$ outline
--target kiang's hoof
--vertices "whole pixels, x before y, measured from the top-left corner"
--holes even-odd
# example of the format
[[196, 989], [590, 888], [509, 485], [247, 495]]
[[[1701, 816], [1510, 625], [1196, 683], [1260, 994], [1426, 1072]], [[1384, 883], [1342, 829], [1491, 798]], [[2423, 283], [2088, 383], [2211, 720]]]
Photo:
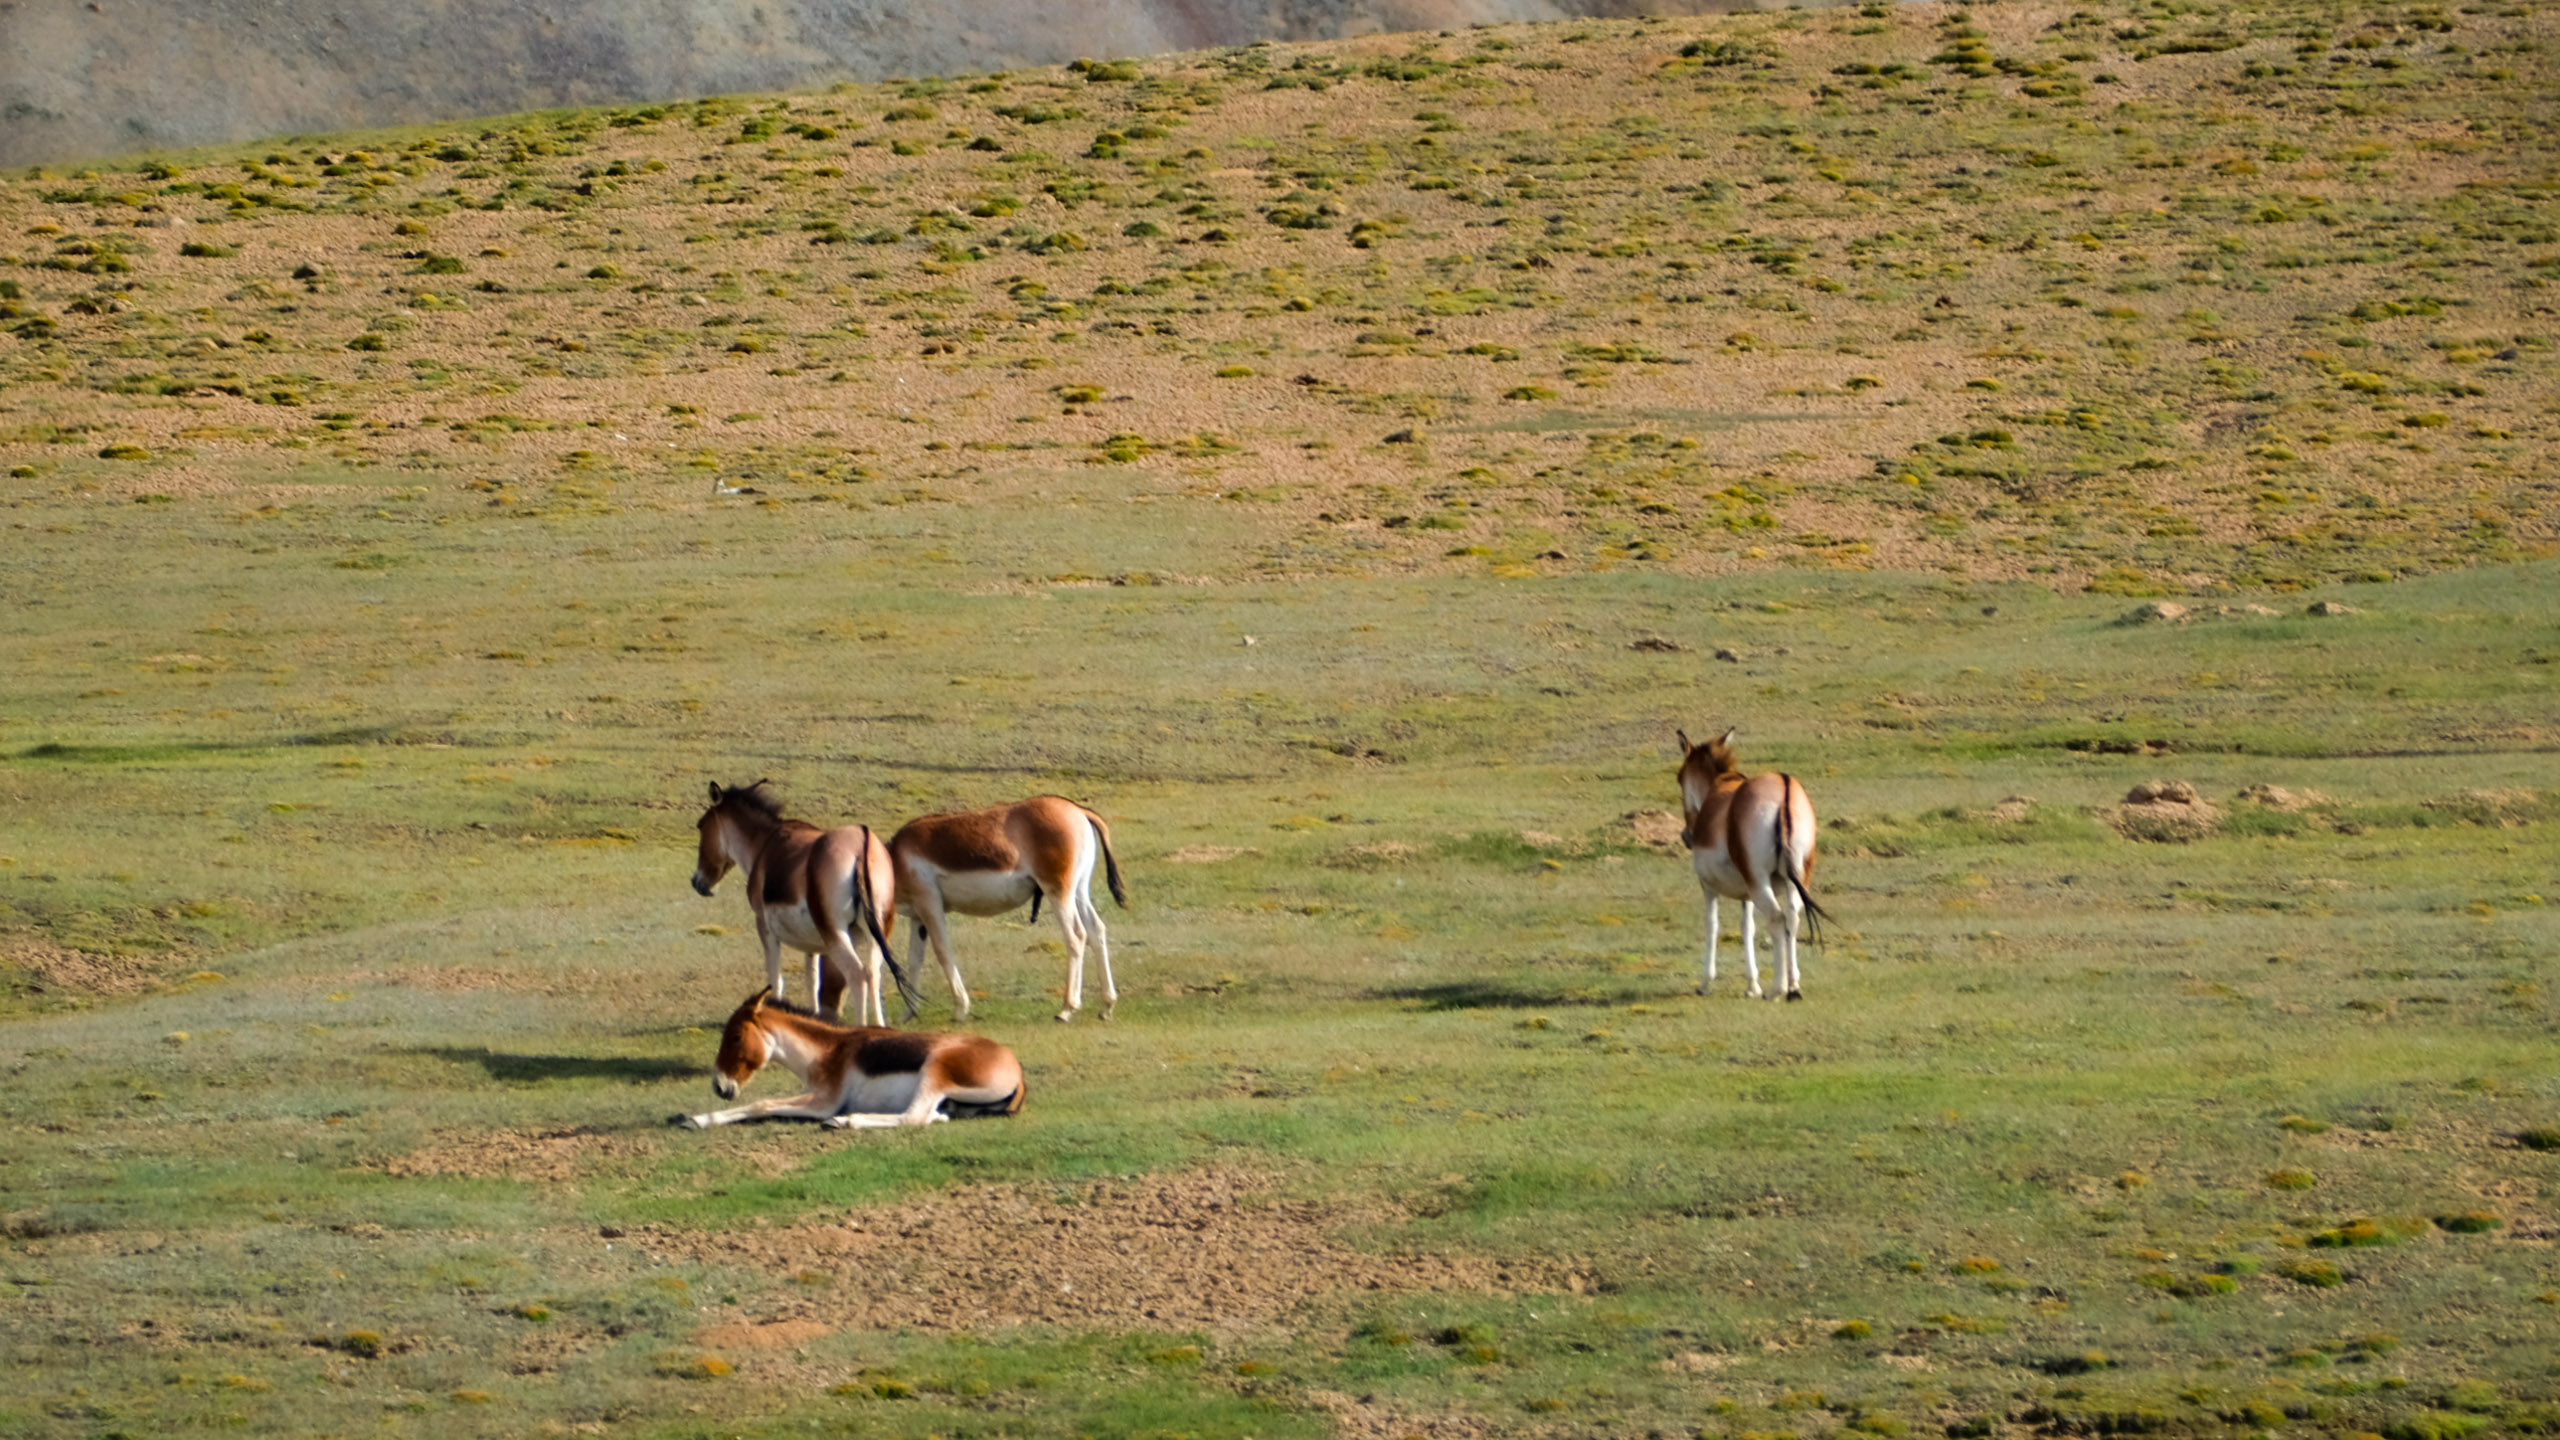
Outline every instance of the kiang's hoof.
[[1803, 1000], [1804, 996], [1802, 990], [1791, 990], [1786, 993], [1785, 998], [1788, 1002], [1794, 1002]]
[[666, 1124], [672, 1127], [702, 1129], [693, 1116], [681, 1112], [667, 1117]]
[[1076, 1012], [1071, 1009], [1059, 1012], [1055, 1017], [1056, 1021], [1062, 1024], [1070, 1022], [1075, 1018]]

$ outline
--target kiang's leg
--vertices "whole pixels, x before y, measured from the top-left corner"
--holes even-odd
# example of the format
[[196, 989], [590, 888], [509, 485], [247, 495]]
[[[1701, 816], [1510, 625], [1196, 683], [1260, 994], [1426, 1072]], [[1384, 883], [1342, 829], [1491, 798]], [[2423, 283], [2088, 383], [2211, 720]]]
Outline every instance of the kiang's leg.
[[1700, 994], [1708, 994], [1717, 976], [1717, 954], [1720, 928], [1719, 899], [1716, 893], [1702, 883], [1705, 903], [1705, 941]]
[[724, 1110], [676, 1117], [676, 1121], [698, 1130], [750, 1120], [777, 1118], [825, 1120], [831, 1116], [835, 1107], [833, 1103], [824, 1101], [813, 1091], [796, 1096], [771, 1098]]
[[1740, 925], [1740, 938], [1748, 982], [1746, 994], [1748, 998], [1763, 998], [1764, 992], [1760, 979], [1755, 922], [1757, 906], [1747, 898], [1743, 902]]

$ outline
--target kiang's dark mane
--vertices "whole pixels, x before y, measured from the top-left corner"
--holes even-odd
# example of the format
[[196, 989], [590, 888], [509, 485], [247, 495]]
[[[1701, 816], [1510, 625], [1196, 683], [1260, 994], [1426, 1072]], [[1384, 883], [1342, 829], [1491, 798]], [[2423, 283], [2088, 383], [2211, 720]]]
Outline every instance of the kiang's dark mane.
[[734, 804], [768, 822], [779, 822], [783, 817], [782, 808], [778, 800], [766, 793], [765, 787], [770, 784], [770, 780], [760, 780], [750, 785], [730, 788], [724, 791], [721, 804]]

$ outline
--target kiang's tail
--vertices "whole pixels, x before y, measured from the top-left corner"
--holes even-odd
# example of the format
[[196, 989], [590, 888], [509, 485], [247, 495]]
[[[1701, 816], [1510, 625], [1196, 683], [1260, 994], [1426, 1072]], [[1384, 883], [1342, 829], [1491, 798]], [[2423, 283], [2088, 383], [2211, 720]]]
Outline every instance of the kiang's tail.
[[1018, 1114], [1024, 1104], [1026, 1084], [1018, 1082], [1011, 1094], [1003, 1099], [989, 1102], [970, 1102], [948, 1097], [943, 1103], [943, 1112], [952, 1119], [995, 1118]]
[[1799, 788], [1791, 775], [1782, 774], [1782, 802], [1778, 819], [1780, 840], [1778, 859], [1781, 871], [1806, 910], [1806, 934], [1817, 946], [1823, 943], [1821, 926], [1834, 918], [1811, 896], [1806, 882], [1804, 866], [1793, 844], [1792, 827], [1793, 802]]
[[880, 919], [878, 906], [869, 879], [868, 859], [874, 841], [871, 829], [867, 825], [862, 827], [863, 835], [855, 870], [856, 901], [866, 929], [873, 940], [905, 1004], [905, 1020], [912, 1020], [920, 1010], [921, 998], [919, 990], [894, 957]]
[[1127, 908], [1129, 903], [1125, 886], [1110, 845], [1107, 827], [1099, 818], [1087, 812], [1089, 822], [1100, 846], [1104, 862], [1108, 887], [1116, 903], [1122, 908]]

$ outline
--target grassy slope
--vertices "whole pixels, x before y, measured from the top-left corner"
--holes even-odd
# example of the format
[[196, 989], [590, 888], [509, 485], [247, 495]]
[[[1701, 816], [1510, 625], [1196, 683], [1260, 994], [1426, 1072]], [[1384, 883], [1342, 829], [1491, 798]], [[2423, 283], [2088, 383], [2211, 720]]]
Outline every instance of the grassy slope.
[[2287, 4], [2244, 13], [2030, 6], [1470, 32], [760, 100], [532, 117], [436, 132], [301, 142], [0, 186], [0, 218], [16, 236], [0, 453], [40, 486], [253, 511], [299, 499], [471, 483], [502, 512], [702, 504], [712, 479], [754, 477], [777, 503], [1030, 507], [1148, 495], [1236, 548], [1199, 556], [1130, 540], [1084, 553], [1025, 544], [968, 557], [1007, 576], [1579, 571], [1620, 564], [1698, 575], [1780, 564], [1938, 568], [2140, 593], [2390, 575], [2545, 552], [2552, 542], [2549, 131], [2537, 109], [2555, 81], [2529, 11], [2448, 13]]
[[[99, 234], [147, 236], [130, 272], [15, 271], [60, 318], [2, 362], [6, 420], [78, 436], [18, 440], [0, 702], [0, 917], [14, 957], [130, 956], [155, 988], [92, 1003], [37, 972], [0, 1033], [9, 1427], [43, 1435], [238, 1425], [285, 1433], [519, 1433], [554, 1423], [693, 1433], [1890, 1433], [1946, 1425], [2457, 1433], [2550, 1423], [2554, 1160], [2508, 1138], [2554, 1121], [2546, 801], [2559, 572], [2547, 561], [2325, 591], [2363, 612], [2116, 625], [2108, 570], [2299, 580], [2358, 573], [2348, 549], [2285, 543], [2291, 510], [2386, 540], [2413, 568], [2511, 554], [2548, 521], [2531, 439], [2545, 350], [2456, 364], [2464, 307], [2342, 319], [2369, 267], [2232, 269], [2224, 319], [2266, 327], [2200, 347], [2170, 333], [2063, 375], [2130, 321], [2026, 306], [2036, 257], [1970, 234], [2024, 223], [2072, 164], [1960, 178], [2018, 190], [2001, 209], [1937, 206], [1935, 184], [1814, 192], [1844, 238], [1871, 222], [1976, 266], [1939, 337], [1887, 342], [1834, 292], [1669, 223], [1628, 256], [1447, 241], [1581, 330], [1506, 302], [1519, 360], [1402, 354], [1377, 295], [1429, 305], [1450, 191], [1377, 248], [1280, 228], [1230, 198], [1168, 223], [1309, 251], [1279, 310], [1252, 285], [1193, 272], [1210, 300], [1082, 294], [1098, 276], [1218, 252], [1119, 238], [1071, 211], [1092, 249], [973, 261], [899, 242], [806, 247], [788, 205], [854, 204], [819, 164], [885, 166], [892, 131], [911, 184], [1009, 162], [931, 147], [1042, 77], [951, 88], [933, 124], [866, 94], [789, 102], [865, 121], [830, 141], [781, 139], [748, 226], [715, 227], [633, 178], [602, 196], [538, 188], [618, 156], [688, 155], [761, 112], [501, 126], [372, 198], [236, 218], [234, 259], [178, 257], [172, 232], [93, 229], [67, 205], [38, 258]], [[1114, 919], [1128, 996], [1113, 1027], [1058, 1029], [1047, 933], [985, 921], [963, 933], [988, 1027], [1042, 1078], [1021, 1120], [882, 1142], [796, 1133], [669, 1137], [655, 1117], [696, 1105], [707, 1035], [754, 976], [735, 901], [679, 890], [704, 778], [781, 780], [804, 813], [889, 821], [923, 809], [1059, 787], [1113, 815], [1141, 908]], [[688, 1380], [704, 1326], [829, 1303], [789, 1265], [658, 1263], [595, 1228], [750, 1234], [803, 1216], [998, 1179], [1068, 1200], [1094, 1179], [1223, 1167], [1273, 1174], [1365, 1244], [1482, 1254], [1581, 1282], [1509, 1297], [1339, 1296], [1250, 1329], [842, 1333], [793, 1352], [722, 1351], [743, 1373]], [[1938, 54], [1937, 15], [1471, 33], [1414, 80], [1266, 91], [1239, 60], [1166, 63], [1167, 80], [1085, 82], [1055, 92], [1088, 110], [1202, 91], [1179, 141], [1137, 142], [1149, 185], [1287, 198], [1216, 158], [1184, 161], [1195, 131], [1400, 175], [1344, 117], [1497, 98], [1581, 144], [1576, 69], [1645, 76], [1657, 124], [1690, 129], [1651, 157], [1578, 159], [1531, 183], [1571, 189], [1582, 221], [1683, 145], [1783, 146], [1753, 135], [1792, 72], [1847, 93], [1793, 105], [1804, 143], [1890, 119], [1927, 175], [1957, 163], [1966, 125], [2132, 145], [2045, 76], [1827, 76], [1856, 47]], [[1827, 818], [1821, 881], [1842, 930], [1792, 1008], [1694, 997], [1696, 909], [1681, 862], [1644, 850], [1620, 819], [1668, 801], [1671, 727], [1740, 719], [1753, 761], [1814, 785]], [[2276, 123], [2249, 90], [2333, 107], [2283, 130], [2404, 126], [2523, 93], [2542, 61], [2464, 15], [2404, 54], [2431, 78], [2294, 56], [2290, 44], [2176, 57], [2028, 12], [1973, 13], [2003, 55], [2090, 44], [2166, 116], [2134, 129]], [[1949, 427], [1992, 428], [2022, 388], [2187, 395], [2238, 349], [2285, 355], [2295, 315], [2325, 336], [2376, 339], [2407, 381], [2483, 375], [2447, 427], [2381, 425], [2317, 360], [2272, 364], [2085, 482], [2105, 429], [2018, 429], [1955, 456], [1906, 449]], [[2530, 192], [2385, 181], [2324, 156], [2331, 205], [2482, 263], [2447, 269], [2528, 339], [2533, 248], [2464, 237], [2461, 208]], [[1667, 274], [1739, 278], [1792, 349], [1723, 352], [1730, 314], [1687, 324], [1697, 365], [1566, 355]], [[2235, 832], [2188, 846], [2135, 845], [2094, 816], [2137, 779], [2177, 776], [2229, 807]], [[2054, 349], [1995, 393], [1840, 354], [1832, 327], [1952, 365], [2021, 323]], [[383, 305], [384, 248], [434, 247], [511, 289], [463, 312]], [[406, 1173], [488, 1136], [595, 1129], [559, 1179]], [[2099, 503], [2155, 484], [2248, 542], [2147, 557]], [[1074, 317], [958, 328], [973, 300], [862, 302], [1049, 273]], [[690, 314], [686, 286], [739, 311], [717, 342], [658, 348], [604, 307]], [[1680, 222], [1733, 228], [1812, 193], [1818, 155]], [[1792, 407], [1770, 394], [1854, 364], [1888, 381], [1801, 412], [1858, 424], [1712, 418]], [[514, 138], [535, 196], [523, 205], [443, 211]], [[1059, 463], [1111, 433], [1223, 435], [1124, 465]], [[1871, 534], [1800, 568], [1748, 556], [1754, 534]], [[550, 247], [619, 244], [620, 281], [547, 280]], [[2173, 203], [2145, 265], [2230, 231]], [[1878, 458], [1910, 466], [1927, 507], [1861, 499]], [[235, 366], [251, 322], [310, 404]], [[344, 246], [314, 292], [280, 285], [291, 246]], [[1496, 401], [1493, 377], [1569, 391], [1573, 417]], [[2335, 802], [2294, 817], [2232, 800], [2258, 782]], [[2284, 34], [2365, 34], [2364, 16], [2271, 12]], [[65, 295], [140, 277], [119, 313], [74, 318]], [[2240, 194], [2199, 148], [2175, 175], [2206, 195]], [[1128, 160], [1055, 160], [1139, 198]], [[2451, 156], [2530, 174], [2537, 141]], [[2309, 1243], [2366, 1216], [2398, 1243]], [[116, 378], [164, 373], [181, 394], [115, 394]], [[1031, 435], [1060, 451], [926, 450]], [[2453, 1235], [2432, 1218], [2485, 1209], [2505, 1223]], [[1506, 152], [1489, 123], [1429, 133]]]

